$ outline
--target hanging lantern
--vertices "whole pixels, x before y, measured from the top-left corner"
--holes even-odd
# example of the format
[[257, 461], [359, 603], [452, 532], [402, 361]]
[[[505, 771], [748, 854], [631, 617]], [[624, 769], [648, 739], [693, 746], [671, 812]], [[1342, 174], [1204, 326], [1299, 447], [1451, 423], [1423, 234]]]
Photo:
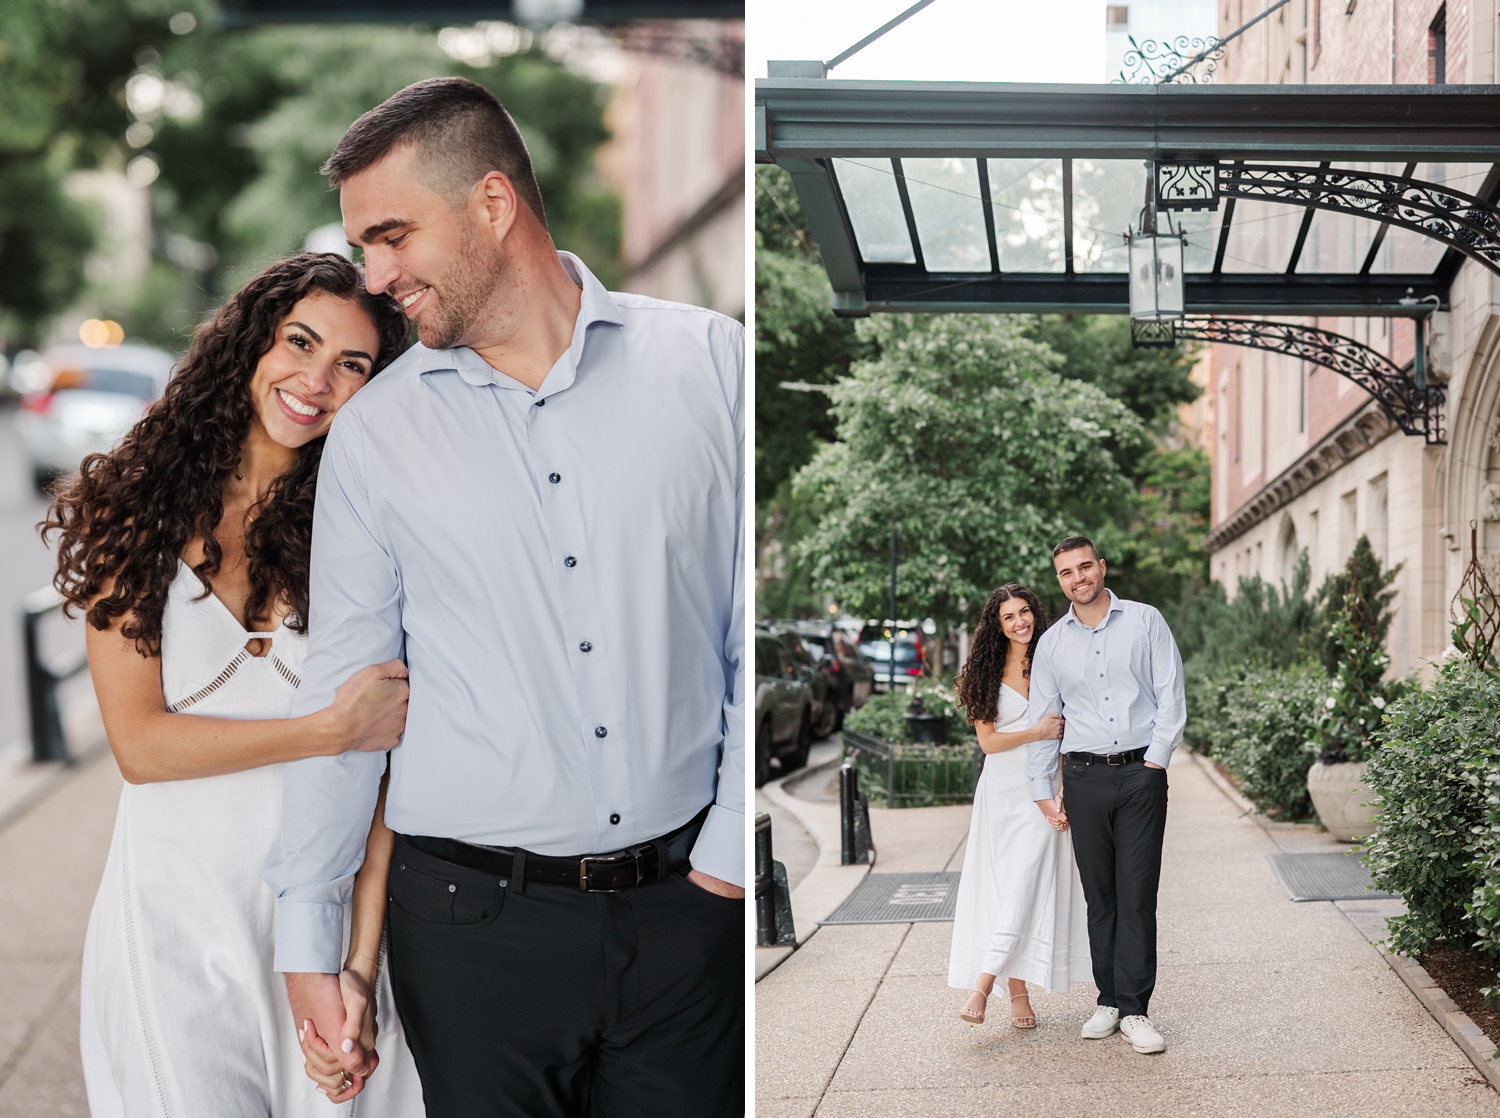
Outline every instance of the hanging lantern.
[[1130, 315], [1133, 320], [1163, 321], [1181, 318], [1184, 312], [1183, 261], [1183, 237], [1179, 234], [1140, 234], [1130, 237], [1128, 257], [1130, 270]]

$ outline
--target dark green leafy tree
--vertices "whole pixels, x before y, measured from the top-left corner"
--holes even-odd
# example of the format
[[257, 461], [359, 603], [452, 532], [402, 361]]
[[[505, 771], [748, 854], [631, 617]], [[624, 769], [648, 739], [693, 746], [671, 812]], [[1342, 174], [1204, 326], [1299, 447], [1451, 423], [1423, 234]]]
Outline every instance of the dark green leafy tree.
[[814, 564], [814, 582], [852, 613], [885, 614], [891, 527], [901, 524], [898, 611], [926, 613], [946, 624], [969, 623], [995, 585], [1012, 578], [1041, 587], [1052, 581], [1050, 546], [1130, 489], [1110, 446], [1134, 447], [1146, 434], [1134, 413], [1093, 386], [1059, 376], [1057, 355], [1023, 335], [1023, 321], [999, 316], [890, 315], [860, 321], [858, 333], [879, 350], [830, 389], [838, 440], [824, 445], [796, 477], [795, 490], [814, 499], [822, 512], [814, 530], [798, 544], [800, 555]]

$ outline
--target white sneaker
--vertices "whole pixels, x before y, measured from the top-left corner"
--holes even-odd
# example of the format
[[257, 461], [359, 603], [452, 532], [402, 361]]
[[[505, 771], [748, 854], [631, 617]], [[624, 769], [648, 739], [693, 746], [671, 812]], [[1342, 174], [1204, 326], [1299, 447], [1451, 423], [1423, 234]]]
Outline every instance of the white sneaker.
[[1137, 1053], [1147, 1054], [1164, 1052], [1166, 1047], [1164, 1039], [1153, 1026], [1147, 1017], [1139, 1015], [1131, 1015], [1119, 1020], [1118, 1027], [1120, 1032], [1133, 1046]]
[[1082, 1028], [1081, 1035], [1082, 1039], [1103, 1039], [1113, 1034], [1119, 1027], [1119, 1011], [1117, 1007], [1099, 1006], [1093, 1015]]

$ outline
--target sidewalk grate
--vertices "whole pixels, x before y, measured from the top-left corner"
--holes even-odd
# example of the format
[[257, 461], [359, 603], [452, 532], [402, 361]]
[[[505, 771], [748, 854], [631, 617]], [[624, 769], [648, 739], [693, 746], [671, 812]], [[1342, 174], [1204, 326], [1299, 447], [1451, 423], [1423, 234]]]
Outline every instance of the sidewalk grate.
[[820, 925], [928, 922], [952, 922], [954, 915], [960, 874], [956, 872], [902, 873], [872, 873], [868, 874], [851, 895]]
[[1307, 853], [1268, 855], [1273, 871], [1289, 898], [1293, 902], [1393, 899], [1393, 894], [1371, 889], [1371, 878], [1360, 857], [1352, 853]]

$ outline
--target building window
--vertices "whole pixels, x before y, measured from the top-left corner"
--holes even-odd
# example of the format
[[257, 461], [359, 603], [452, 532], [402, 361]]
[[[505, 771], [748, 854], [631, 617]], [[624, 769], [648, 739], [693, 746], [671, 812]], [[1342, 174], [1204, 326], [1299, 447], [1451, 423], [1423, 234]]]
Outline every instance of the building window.
[[1346, 563], [1353, 550], [1358, 537], [1357, 502], [1357, 491], [1351, 490], [1340, 497], [1339, 561], [1341, 565]]
[[1111, 5], [1106, 7], [1106, 32], [1124, 32], [1128, 30], [1128, 6], [1119, 6]]
[[1373, 553], [1383, 564], [1388, 564], [1388, 474], [1381, 474], [1369, 483], [1367, 514], [1368, 527], [1367, 532]]
[[1447, 84], [1446, 73], [1446, 4], [1440, 6], [1428, 30], [1428, 84]]

